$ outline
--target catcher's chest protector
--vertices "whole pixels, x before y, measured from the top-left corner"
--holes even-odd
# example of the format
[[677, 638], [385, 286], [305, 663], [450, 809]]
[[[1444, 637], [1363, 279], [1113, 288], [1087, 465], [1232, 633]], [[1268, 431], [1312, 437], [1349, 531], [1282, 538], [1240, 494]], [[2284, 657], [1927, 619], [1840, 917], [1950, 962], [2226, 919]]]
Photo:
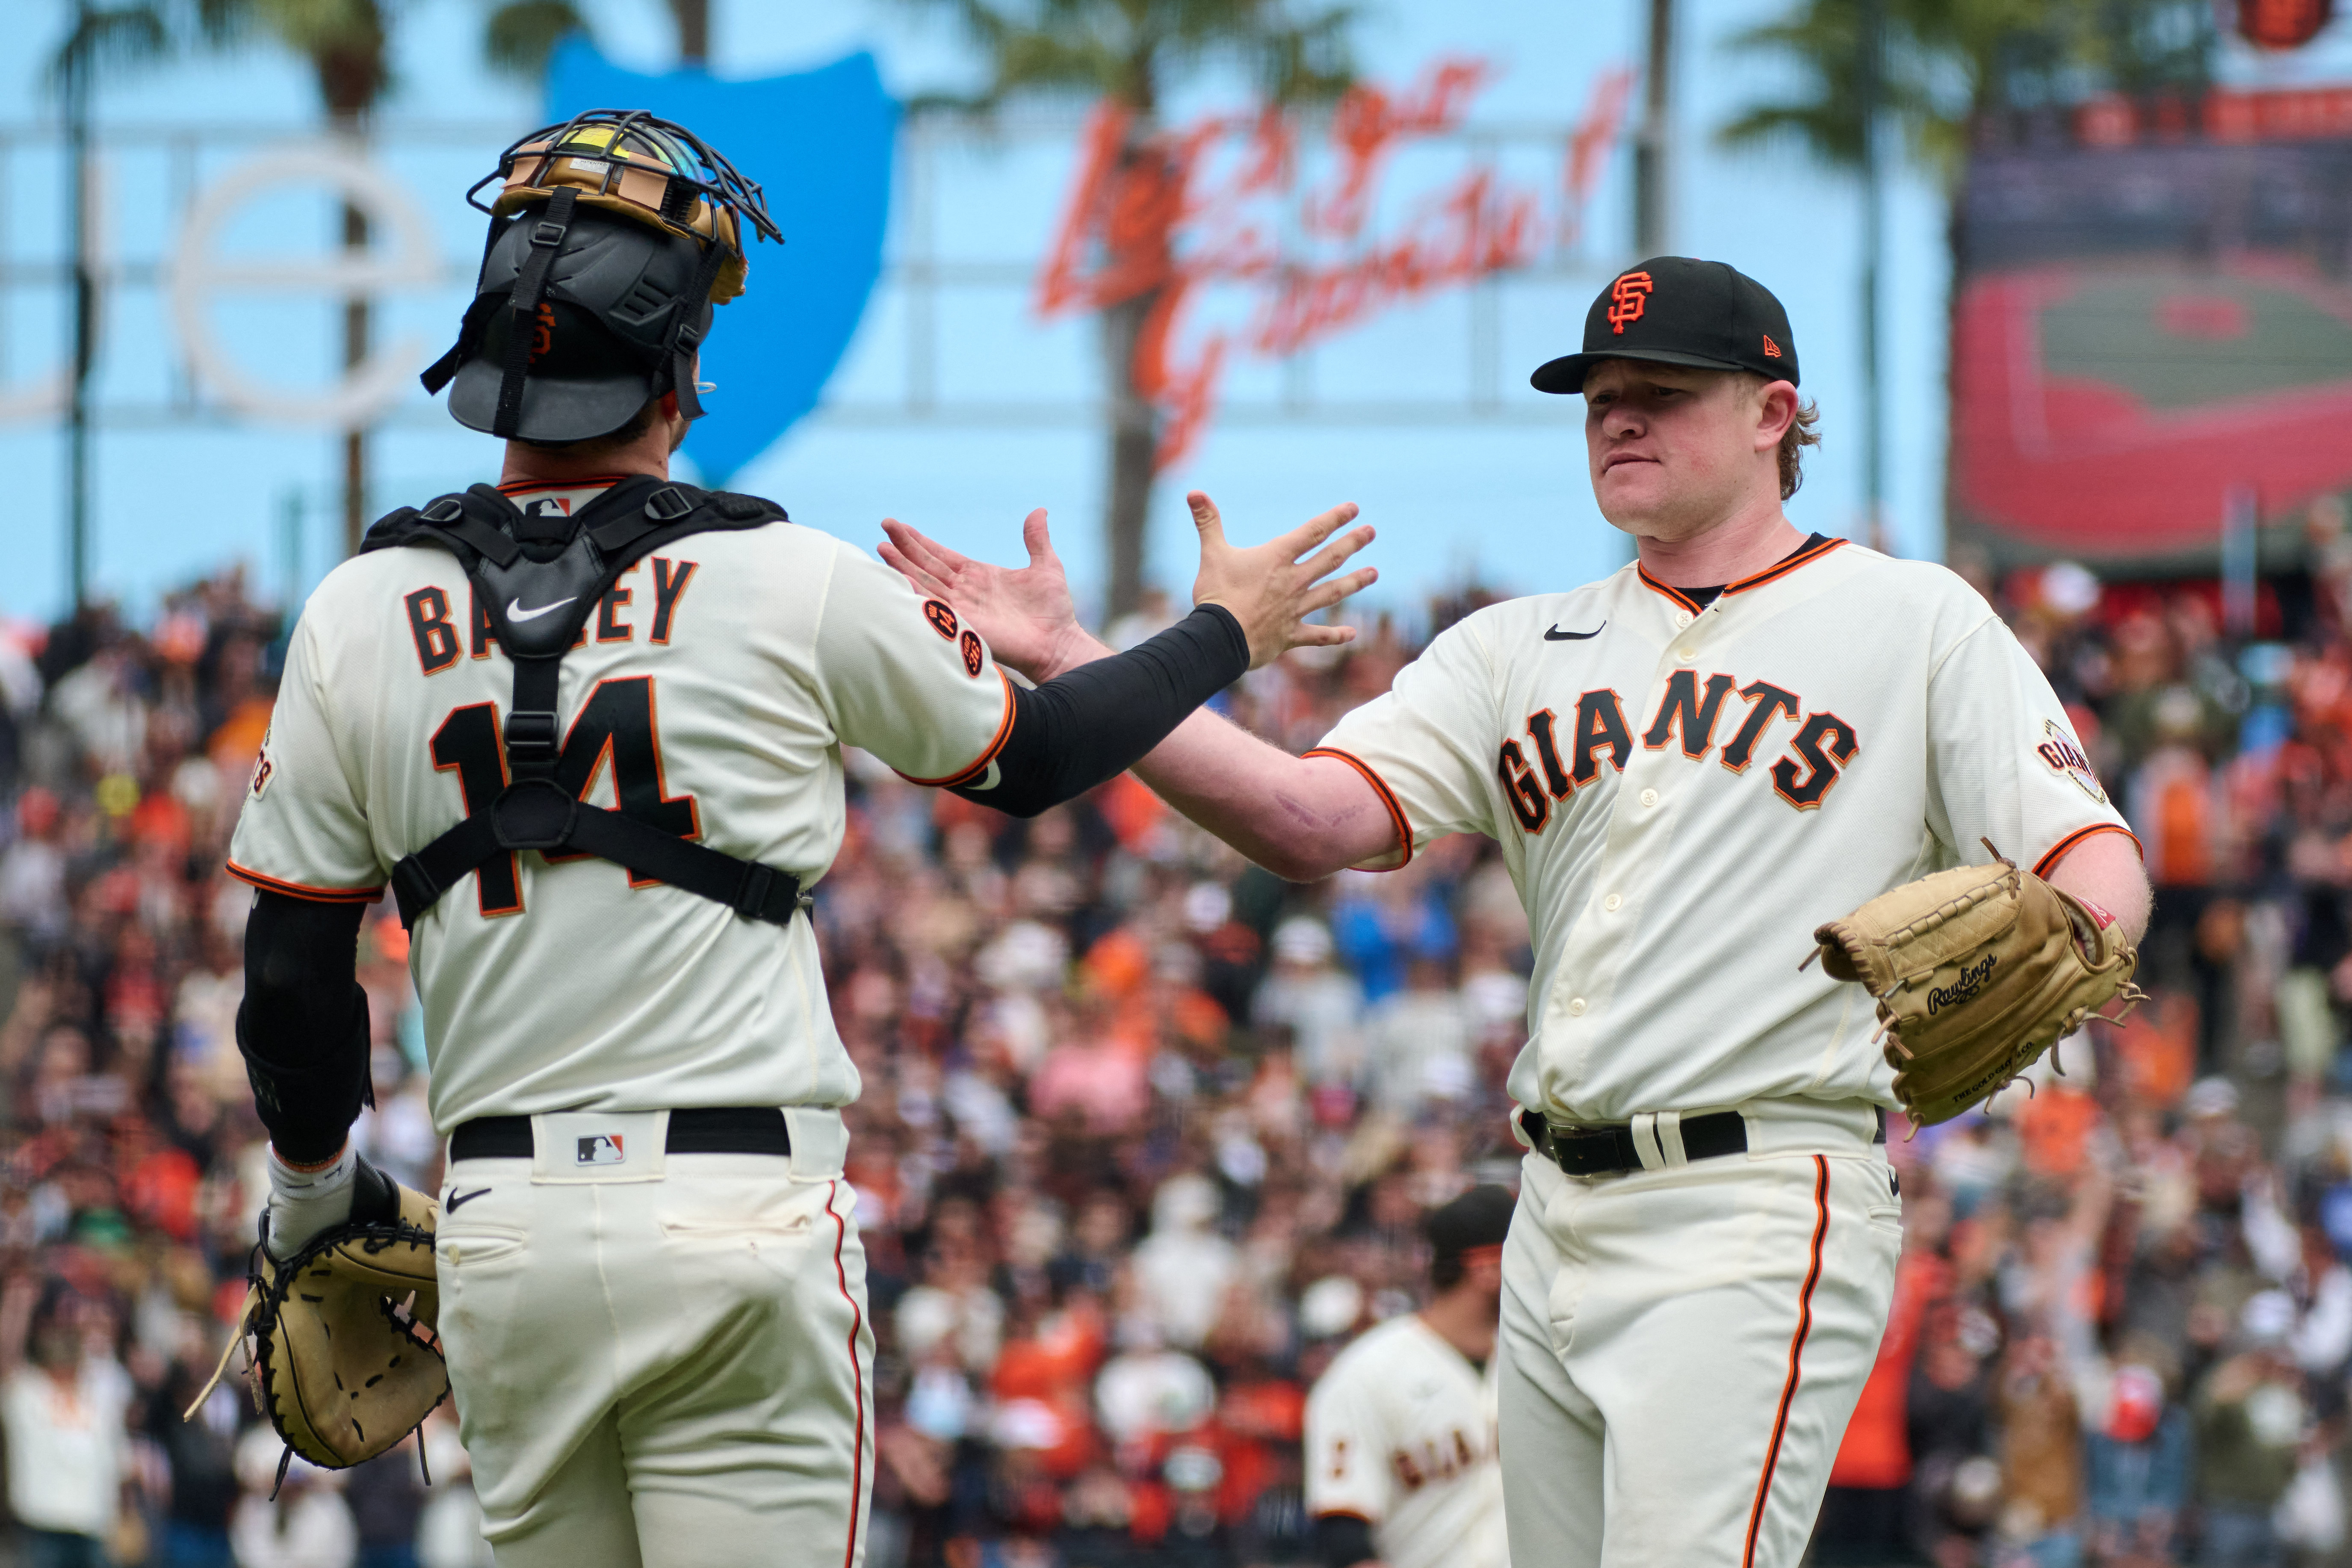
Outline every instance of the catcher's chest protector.
[[573, 517], [525, 515], [492, 486], [480, 485], [387, 515], [368, 532], [362, 551], [424, 544], [450, 551], [461, 563], [493, 634], [513, 666], [513, 692], [502, 735], [509, 782], [491, 802], [394, 866], [391, 879], [403, 924], [410, 928], [450, 887], [494, 856], [518, 850], [591, 854], [730, 907], [747, 918], [784, 925], [806, 904], [796, 878], [774, 868], [723, 853], [573, 796], [556, 781], [562, 748], [557, 700], [562, 659], [581, 637], [588, 616], [623, 571], [651, 551], [696, 531], [755, 528], [788, 520], [782, 509], [761, 498], [698, 489], [646, 476], [621, 479]]

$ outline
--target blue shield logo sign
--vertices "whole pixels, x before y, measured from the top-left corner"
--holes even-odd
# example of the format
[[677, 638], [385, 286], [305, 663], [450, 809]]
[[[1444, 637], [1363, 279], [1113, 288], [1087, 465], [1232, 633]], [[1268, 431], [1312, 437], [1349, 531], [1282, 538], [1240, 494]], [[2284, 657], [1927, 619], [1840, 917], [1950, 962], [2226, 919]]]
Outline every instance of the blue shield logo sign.
[[887, 215], [898, 108], [883, 89], [873, 56], [862, 51], [813, 71], [747, 81], [723, 81], [696, 70], [647, 76], [616, 68], [577, 36], [558, 47], [551, 62], [547, 99], [551, 120], [595, 108], [642, 109], [688, 126], [759, 184], [786, 243], [751, 243], [750, 283], [744, 295], [719, 309], [701, 361], [703, 379], [719, 384], [685, 444], [706, 484], [722, 485], [814, 407], [856, 328], [878, 273]]

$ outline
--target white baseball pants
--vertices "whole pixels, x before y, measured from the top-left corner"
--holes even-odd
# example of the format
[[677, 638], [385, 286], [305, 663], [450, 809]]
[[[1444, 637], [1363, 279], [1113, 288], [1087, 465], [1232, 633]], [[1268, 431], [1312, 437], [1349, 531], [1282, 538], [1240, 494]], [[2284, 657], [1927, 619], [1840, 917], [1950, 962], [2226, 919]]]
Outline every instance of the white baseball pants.
[[[841, 1176], [845, 1138], [837, 1112], [791, 1109], [793, 1156], [663, 1152], [667, 1113], [568, 1113], [533, 1118], [539, 1157], [455, 1161], [448, 1170], [436, 1245], [444, 1347], [488, 1535], [500, 1568], [858, 1568], [872, 1473], [871, 1337], [853, 1196]], [[550, 1152], [594, 1146], [596, 1163], [561, 1164]]]
[[1511, 1560], [1517, 1568], [1795, 1568], [1808, 1541], [1844, 1429], [1871, 1369], [1889, 1310], [1901, 1237], [1899, 1203], [1868, 1106], [1778, 1101], [1746, 1104], [1749, 1152], [1600, 1178], [1572, 1178], [1531, 1152], [1505, 1255], [1501, 1334], [1500, 1445]]

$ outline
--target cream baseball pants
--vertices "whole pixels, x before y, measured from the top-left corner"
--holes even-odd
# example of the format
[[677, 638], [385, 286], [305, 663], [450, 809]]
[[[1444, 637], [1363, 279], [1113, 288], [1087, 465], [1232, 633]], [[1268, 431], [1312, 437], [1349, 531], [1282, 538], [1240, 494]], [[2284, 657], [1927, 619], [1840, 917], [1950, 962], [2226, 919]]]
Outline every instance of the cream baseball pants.
[[533, 1118], [534, 1157], [457, 1160], [449, 1165], [436, 1243], [442, 1333], [460, 1426], [498, 1564], [511, 1568], [856, 1568], [861, 1558], [872, 1468], [871, 1359], [863, 1254], [842, 1169], [845, 1138], [836, 1111], [787, 1109], [793, 1154], [666, 1153], [667, 1112], [563, 1113]]
[[1608, 1176], [1577, 1179], [1530, 1152], [1505, 1254], [1500, 1342], [1500, 1445], [1511, 1561], [1516, 1568], [1795, 1568], [1807, 1544], [1841, 1438], [1872, 1366], [1889, 1310], [1900, 1240], [1900, 1205], [1869, 1106], [1779, 1101], [1745, 1104], [1748, 1152]]

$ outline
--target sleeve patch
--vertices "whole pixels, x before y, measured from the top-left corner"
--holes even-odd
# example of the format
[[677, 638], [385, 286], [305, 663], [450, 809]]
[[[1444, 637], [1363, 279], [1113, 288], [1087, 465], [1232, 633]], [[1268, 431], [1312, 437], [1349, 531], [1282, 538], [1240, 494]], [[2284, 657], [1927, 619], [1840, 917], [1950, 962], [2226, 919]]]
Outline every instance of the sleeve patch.
[[257, 800], [264, 796], [275, 774], [276, 767], [270, 753], [270, 731], [266, 729], [249, 782], [248, 797]]
[[2109, 804], [2107, 795], [2085, 756], [2071, 734], [2054, 720], [2044, 720], [2045, 740], [2035, 748], [2037, 754], [2052, 771], [2072, 779], [2093, 801], [2103, 806]]
[[956, 639], [960, 628], [957, 616], [951, 607], [942, 601], [935, 598], [925, 601], [922, 607], [925, 617], [942, 638], [951, 641]]
[[961, 633], [959, 646], [963, 664], [968, 675], [977, 679], [984, 667], [984, 650], [981, 640], [974, 631], [967, 629]]

